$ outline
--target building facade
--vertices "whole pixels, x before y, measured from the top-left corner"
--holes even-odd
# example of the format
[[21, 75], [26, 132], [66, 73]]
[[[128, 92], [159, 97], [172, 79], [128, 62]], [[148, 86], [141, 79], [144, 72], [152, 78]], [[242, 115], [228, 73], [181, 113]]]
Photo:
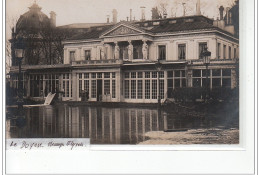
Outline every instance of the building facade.
[[[91, 101], [114, 102], [143, 103], [157, 103], [159, 98], [164, 101], [168, 98], [173, 98], [174, 89], [187, 88], [195, 89], [207, 86], [211, 89], [218, 88], [224, 88], [233, 89], [237, 87], [238, 77], [237, 65], [239, 56], [239, 41], [234, 32], [234, 26], [230, 25], [226, 26], [224, 20], [213, 20], [201, 15], [183, 17], [136, 21], [126, 21], [90, 27], [68, 39], [63, 41], [64, 51], [63, 64], [49, 65], [26, 65], [22, 66], [23, 78], [23, 83], [25, 91], [24, 95], [29, 98], [40, 99], [46, 97], [49, 92], [60, 93], [62, 101]], [[18, 66], [11, 66], [11, 72], [12, 86], [17, 88], [17, 80]], [[202, 54], [206, 49], [211, 52], [210, 62], [208, 66], [204, 64]], [[160, 68], [155, 66], [160, 62]]]

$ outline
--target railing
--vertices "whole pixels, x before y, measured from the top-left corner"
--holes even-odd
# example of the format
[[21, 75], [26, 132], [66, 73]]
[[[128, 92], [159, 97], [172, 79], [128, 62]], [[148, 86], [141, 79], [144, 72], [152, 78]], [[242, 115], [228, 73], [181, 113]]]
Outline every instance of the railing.
[[[236, 61], [236, 59], [210, 59], [210, 63], [235, 63]], [[196, 60], [187, 60], [188, 62], [189, 64], [189, 62], [195, 64], [203, 64], [203, 59], [200, 59]]]
[[74, 61], [73, 60], [72, 65], [98, 65], [107, 64], [105, 65], [110, 64], [122, 64], [123, 62], [123, 60], [119, 59], [107, 59], [105, 60], [88, 60]]

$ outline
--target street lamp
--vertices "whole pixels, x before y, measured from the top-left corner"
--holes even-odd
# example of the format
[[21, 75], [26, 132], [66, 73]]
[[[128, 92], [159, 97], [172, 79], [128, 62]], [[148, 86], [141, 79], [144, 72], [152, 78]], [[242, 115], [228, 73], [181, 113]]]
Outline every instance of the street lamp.
[[21, 81], [22, 77], [21, 68], [21, 63], [24, 56], [24, 45], [21, 39], [18, 39], [17, 44], [16, 42], [15, 52], [15, 56], [18, 61], [19, 65], [18, 83], [18, 98], [17, 103], [18, 107], [18, 111], [20, 114], [22, 107], [23, 109], [23, 102], [24, 104], [23, 97], [23, 90], [22, 79]]
[[209, 93], [208, 95], [209, 90], [207, 89], [209, 89], [208, 84], [208, 66], [210, 63], [211, 52], [207, 50], [209, 49], [206, 47], [202, 54], [203, 58], [203, 63], [205, 64], [206, 68], [206, 96], [205, 101], [207, 101], [209, 97]]
[[155, 64], [155, 65], [157, 72], [157, 76], [158, 90], [158, 107], [162, 106], [161, 105], [160, 89], [159, 75], [159, 71], [160, 72], [162, 68], [162, 63], [161, 65], [159, 58]]

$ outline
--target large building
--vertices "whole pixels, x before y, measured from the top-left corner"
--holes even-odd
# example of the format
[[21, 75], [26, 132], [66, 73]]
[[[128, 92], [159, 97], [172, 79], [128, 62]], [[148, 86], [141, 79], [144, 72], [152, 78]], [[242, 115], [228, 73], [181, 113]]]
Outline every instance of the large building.
[[[139, 21], [132, 20], [122, 21], [117, 23], [116, 11], [114, 10], [112, 23], [92, 25], [80, 30], [71, 37], [62, 40], [64, 56], [63, 54], [63, 64], [37, 65], [31, 65], [25, 64], [22, 66], [23, 78], [23, 84], [25, 91], [24, 96], [29, 98], [38, 99], [43, 99], [50, 92], [62, 92], [62, 100], [82, 101], [88, 99], [88, 101], [120, 102], [139, 103], [154, 103], [158, 102], [158, 98], [165, 100], [168, 98], [173, 98], [173, 93], [175, 89], [187, 88], [195, 89], [207, 86], [211, 89], [218, 88], [223, 88], [234, 89], [237, 85], [238, 80], [237, 63], [239, 55], [239, 41], [235, 34], [234, 26], [230, 21], [227, 26], [226, 20], [231, 20], [230, 14], [217, 20], [210, 19], [199, 14], [200, 10], [197, 10], [197, 15], [180, 17], [146, 20], [144, 18]], [[18, 66], [12, 65], [10, 73], [12, 81], [11, 86], [17, 88], [17, 80]], [[203, 60], [203, 54], [207, 49], [211, 54], [209, 65], [207, 67]], [[220, 14], [223, 14], [223, 9], [220, 7]]]

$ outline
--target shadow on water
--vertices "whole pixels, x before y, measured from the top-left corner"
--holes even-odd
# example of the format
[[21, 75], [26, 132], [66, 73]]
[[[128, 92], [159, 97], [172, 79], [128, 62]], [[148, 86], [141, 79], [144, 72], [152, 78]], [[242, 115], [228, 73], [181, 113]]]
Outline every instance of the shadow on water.
[[151, 131], [161, 131], [175, 129], [179, 129], [220, 128], [225, 129], [238, 128], [238, 110], [234, 109], [234, 106], [220, 105], [213, 108], [207, 107], [196, 107], [191, 108], [175, 107], [161, 110], [145, 108], [119, 108], [79, 106], [59, 105], [53, 106], [42, 106], [38, 107], [24, 108], [25, 120], [24, 126], [16, 126], [12, 119], [10, 119], [17, 109], [15, 108], [7, 108], [6, 132], [7, 138], [91, 138], [91, 144], [136, 144], [146, 140], [145, 133]]

